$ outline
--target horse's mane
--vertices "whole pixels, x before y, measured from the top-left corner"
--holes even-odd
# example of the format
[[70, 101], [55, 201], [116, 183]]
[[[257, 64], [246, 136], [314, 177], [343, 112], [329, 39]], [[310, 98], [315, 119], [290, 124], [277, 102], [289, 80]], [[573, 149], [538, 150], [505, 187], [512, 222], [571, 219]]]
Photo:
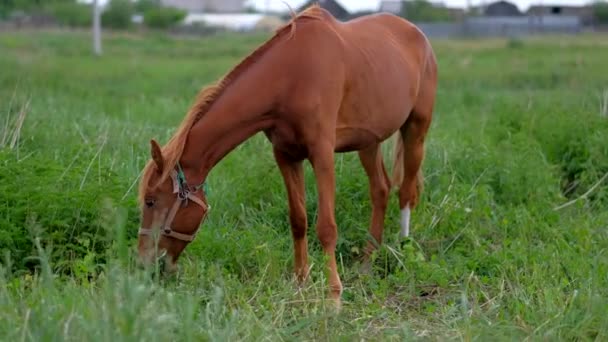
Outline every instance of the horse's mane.
[[[224, 89], [271, 48], [289, 31], [289, 37], [286, 39], [291, 39], [295, 35], [296, 27], [296, 21], [301, 18], [321, 19], [323, 16], [323, 12], [318, 4], [313, 4], [303, 11], [297, 14], [290, 8], [292, 17], [288, 23], [276, 30], [274, 35], [253, 51], [223, 77], [218, 81], [203, 88], [196, 97], [194, 103], [190, 108], [180, 125], [174, 134], [162, 149], [162, 153], [165, 164], [162, 174], [156, 185], [160, 184], [167, 179], [178, 162], [182, 155], [188, 134], [191, 129], [207, 112], [216, 99], [219, 97]], [[139, 189], [139, 201], [142, 202], [152, 176], [156, 170], [156, 165], [153, 160], [149, 160], [144, 168]]]

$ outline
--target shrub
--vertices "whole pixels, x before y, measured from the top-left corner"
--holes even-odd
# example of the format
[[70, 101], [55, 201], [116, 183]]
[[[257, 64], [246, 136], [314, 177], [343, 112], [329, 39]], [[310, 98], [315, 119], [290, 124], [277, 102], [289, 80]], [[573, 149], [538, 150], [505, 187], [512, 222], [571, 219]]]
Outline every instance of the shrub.
[[507, 43], [507, 47], [511, 49], [518, 49], [524, 47], [524, 43], [521, 39], [515, 38], [510, 38]]
[[131, 21], [134, 10], [133, 4], [128, 0], [111, 0], [107, 8], [102, 15], [102, 24], [107, 27], [118, 29], [125, 29], [130, 27], [132, 22]]
[[160, 7], [160, 3], [159, 5], [160, 0], [138, 0], [135, 5], [135, 11], [139, 13], [144, 13], [149, 10], [152, 9]]
[[47, 8], [51, 6], [60, 5], [62, 4], [65, 5], [73, 4], [77, 1], [73, 0], [0, 0], [0, 18], [10, 17], [10, 14], [14, 12], [23, 12], [28, 14], [32, 14], [37, 13], [41, 9]]
[[451, 19], [450, 14], [447, 8], [438, 7], [434, 5], [430, 2], [425, 0], [415, 0], [413, 1], [403, 2], [402, 16], [407, 19], [416, 22], [433, 22], [448, 21]]
[[176, 8], [166, 7], [159, 7], [153, 8], [147, 10], [144, 15], [144, 21], [145, 25], [151, 28], [165, 29], [175, 25], [184, 19], [187, 13], [184, 11]]
[[593, 4], [593, 11], [596, 21], [601, 24], [608, 24], [608, 2], [602, 1], [598, 1]]
[[81, 27], [90, 26], [92, 23], [92, 9], [89, 5], [77, 3], [57, 3], [49, 5], [48, 10], [60, 24], [71, 27]]

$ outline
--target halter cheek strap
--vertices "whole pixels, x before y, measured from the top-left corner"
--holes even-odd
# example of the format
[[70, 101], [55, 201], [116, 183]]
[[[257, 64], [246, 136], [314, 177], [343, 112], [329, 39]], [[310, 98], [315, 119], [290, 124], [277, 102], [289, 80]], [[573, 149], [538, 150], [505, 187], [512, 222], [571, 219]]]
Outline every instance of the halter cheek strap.
[[[183, 241], [190, 242], [194, 240], [198, 231], [198, 227], [192, 234], [186, 234], [177, 232], [172, 229], [171, 225], [178, 211], [180, 206], [190, 200], [202, 207], [205, 211], [205, 216], [210, 208], [203, 200], [196, 196], [190, 190], [187, 185], [184, 185], [185, 181], [185, 176], [184, 178], [180, 168], [180, 173], [173, 171], [172, 175], [173, 189], [173, 193], [175, 193], [177, 197], [166, 218], [161, 227], [160, 233], [165, 236], [174, 238]], [[152, 235], [154, 231], [150, 228], [139, 228], [139, 235]], [[197, 191], [199, 187], [194, 189]]]

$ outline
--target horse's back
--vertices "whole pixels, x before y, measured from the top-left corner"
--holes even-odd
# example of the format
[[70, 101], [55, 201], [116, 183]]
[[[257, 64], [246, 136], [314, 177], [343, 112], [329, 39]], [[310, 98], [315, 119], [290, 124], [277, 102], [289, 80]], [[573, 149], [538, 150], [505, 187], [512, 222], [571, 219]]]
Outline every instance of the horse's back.
[[376, 39], [369, 43], [375, 42], [382, 43], [384, 38], [388, 35], [397, 40], [400, 44], [403, 44], [402, 48], [406, 46], [414, 48], [427, 48], [428, 41], [424, 34], [419, 28], [409, 21], [393, 14], [383, 13], [375, 14], [364, 16], [345, 22], [341, 23], [341, 27], [350, 29], [350, 32], [344, 31], [344, 34], [359, 35], [366, 33], [367, 35], [374, 34]]
[[[275, 50], [275, 58], [268, 59], [272, 70], [287, 70], [276, 75], [285, 79], [285, 83], [278, 82], [285, 91], [281, 96], [281, 112], [290, 114], [281, 118], [270, 138], [274, 142], [287, 141], [298, 132], [304, 136], [317, 137], [319, 131], [335, 130], [335, 151], [358, 150], [386, 139], [404, 123], [414, 105], [423, 74], [425, 59], [431, 49], [426, 37], [412, 24], [398, 17], [387, 14], [378, 14], [362, 17], [346, 22], [339, 22], [327, 12], [318, 8], [304, 17], [297, 18], [293, 32], [285, 38], [283, 48]], [[306, 134], [304, 128], [310, 126], [319, 127], [314, 132]]]
[[[346, 89], [337, 122], [337, 132], [344, 137], [342, 145], [347, 147], [365, 145], [384, 140], [397, 130], [407, 119], [410, 112], [415, 105], [421, 84], [425, 81], [427, 60], [434, 57], [429, 42], [421, 31], [408, 21], [390, 14], [376, 14], [355, 19], [338, 25], [337, 30], [341, 37], [344, 45], [344, 57], [346, 72]], [[357, 144], [351, 141], [362, 136], [368, 137]], [[349, 148], [341, 149], [339, 145], [337, 150], [349, 150]]]
[[432, 48], [428, 40], [422, 31], [412, 23], [396, 15], [385, 13], [380, 13], [359, 18], [343, 23], [341, 33], [346, 42], [352, 58], [352, 68], [362, 68], [370, 74], [383, 71], [378, 67], [383, 64], [387, 64], [392, 71], [379, 76], [384, 77], [396, 76], [414, 78], [423, 71], [429, 58], [434, 59]]

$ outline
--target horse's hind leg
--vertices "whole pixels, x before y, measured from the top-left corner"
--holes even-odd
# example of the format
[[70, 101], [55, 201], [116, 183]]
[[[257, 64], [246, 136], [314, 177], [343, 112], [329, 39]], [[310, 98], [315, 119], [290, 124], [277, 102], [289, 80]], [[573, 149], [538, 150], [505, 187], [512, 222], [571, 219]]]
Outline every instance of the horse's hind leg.
[[389, 199], [390, 181], [386, 173], [384, 166], [380, 145], [375, 145], [359, 152], [359, 157], [365, 171], [369, 179], [369, 190], [372, 203], [372, 212], [370, 226], [370, 233], [375, 241], [368, 241], [365, 251], [367, 257], [382, 243], [382, 238], [384, 227], [384, 221], [387, 204]]
[[431, 122], [433, 107], [433, 101], [427, 101], [414, 108], [414, 109], [401, 129], [403, 168], [403, 177], [399, 191], [399, 200], [401, 211], [401, 227], [400, 234], [403, 238], [409, 236], [411, 211], [418, 203], [419, 197], [422, 190], [423, 183], [421, 166], [424, 155], [424, 141]]

